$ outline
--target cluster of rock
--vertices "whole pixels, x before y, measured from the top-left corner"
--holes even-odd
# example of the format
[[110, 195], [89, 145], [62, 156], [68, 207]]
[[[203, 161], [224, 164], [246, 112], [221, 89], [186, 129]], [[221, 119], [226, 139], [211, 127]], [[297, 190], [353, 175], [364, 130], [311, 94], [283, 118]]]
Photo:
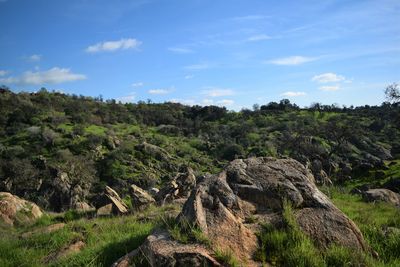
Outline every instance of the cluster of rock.
[[15, 224], [24, 224], [33, 222], [44, 214], [36, 204], [18, 197], [7, 192], [0, 192], [0, 216], [1, 222], [7, 225], [12, 226]]
[[[319, 248], [325, 249], [334, 244], [362, 251], [370, 251], [358, 227], [336, 207], [332, 203], [316, 186], [315, 178], [312, 173], [319, 173], [319, 179], [323, 180], [327, 178], [320, 162], [314, 160], [308, 169], [296, 160], [261, 157], [259, 158], [239, 159], [232, 161], [220, 174], [203, 176], [197, 179], [192, 169], [187, 167], [181, 169], [179, 173], [160, 190], [154, 189], [147, 191], [135, 185], [130, 185], [129, 192], [133, 209], [140, 211], [153, 204], [184, 203], [181, 211], [176, 220], [182, 223], [189, 222], [197, 226], [216, 248], [231, 251], [241, 263], [247, 266], [260, 266], [253, 259], [258, 247], [258, 240], [256, 234], [260, 229], [259, 224], [270, 224], [278, 228], [284, 221], [284, 207], [289, 203], [293, 210], [295, 219], [301, 230], [312, 239]], [[150, 235], [142, 246], [119, 260], [114, 265], [119, 267], [132, 265], [132, 258], [141, 255], [153, 266], [221, 266], [214, 257], [214, 252], [210, 248], [200, 244], [183, 244], [173, 239], [167, 231], [158, 229]], [[17, 213], [29, 214], [28, 218], [39, 218], [42, 213], [36, 205], [7, 193], [0, 193], [0, 217], [11, 226], [18, 217]], [[126, 214], [130, 210], [116, 191], [107, 185], [102, 195], [96, 199], [97, 215]], [[363, 191], [363, 196], [366, 201], [387, 201], [400, 206], [400, 195], [388, 189], [368, 189]], [[389, 181], [386, 186], [399, 191], [399, 181]], [[88, 205], [78, 202], [83, 211], [92, 208]]]
[[[267, 223], [278, 226], [283, 220], [283, 208], [285, 202], [289, 202], [294, 209], [294, 216], [302, 231], [312, 238], [320, 248], [327, 248], [333, 243], [363, 251], [369, 250], [358, 227], [338, 209], [331, 202], [316, 186], [313, 176], [310, 171], [297, 161], [290, 159], [258, 158], [252, 158], [244, 160], [234, 160], [219, 175], [210, 175], [198, 180], [177, 219], [182, 222], [188, 222], [196, 224], [209, 239], [215, 247], [225, 250], [230, 250], [245, 266], [256, 266], [260, 264], [253, 261], [253, 257], [258, 247], [256, 233], [259, 229], [258, 223]], [[155, 231], [140, 248], [118, 261], [115, 266], [126, 266], [132, 257], [140, 253], [154, 266], [210, 266], [221, 266], [213, 257], [214, 253], [207, 248], [198, 244], [194, 245], [180, 244], [172, 240], [166, 231]], [[257, 223], [247, 223], [249, 217], [256, 218]]]

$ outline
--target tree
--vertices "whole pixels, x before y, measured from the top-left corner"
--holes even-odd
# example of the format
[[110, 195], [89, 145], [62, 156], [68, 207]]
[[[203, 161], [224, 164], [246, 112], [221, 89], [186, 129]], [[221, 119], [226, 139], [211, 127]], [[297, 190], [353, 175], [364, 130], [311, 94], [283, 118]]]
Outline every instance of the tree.
[[387, 100], [391, 102], [395, 103], [400, 101], [400, 91], [399, 84], [395, 83], [393, 83], [385, 88], [385, 95]]

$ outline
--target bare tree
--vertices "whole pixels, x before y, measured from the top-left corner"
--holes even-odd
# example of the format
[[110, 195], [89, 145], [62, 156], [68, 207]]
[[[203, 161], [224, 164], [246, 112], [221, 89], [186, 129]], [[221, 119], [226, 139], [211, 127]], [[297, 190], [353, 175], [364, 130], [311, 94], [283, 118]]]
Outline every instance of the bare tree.
[[400, 101], [400, 91], [399, 84], [395, 83], [394, 83], [390, 85], [388, 85], [385, 89], [385, 95], [387, 100], [391, 102], [395, 103]]

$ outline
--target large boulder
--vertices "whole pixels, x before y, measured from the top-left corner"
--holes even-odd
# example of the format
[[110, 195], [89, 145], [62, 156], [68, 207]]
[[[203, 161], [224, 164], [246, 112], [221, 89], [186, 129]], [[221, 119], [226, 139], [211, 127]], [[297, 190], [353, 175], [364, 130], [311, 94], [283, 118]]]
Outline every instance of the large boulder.
[[193, 267], [212, 266], [221, 266], [211, 255], [208, 249], [201, 245], [195, 244], [182, 244], [172, 239], [167, 231], [157, 230], [149, 236], [140, 247], [116, 261], [112, 266], [115, 267], [136, 266], [133, 262], [133, 258], [142, 256], [149, 266], [164, 266], [168, 267], [179, 266], [189, 266]]
[[193, 171], [190, 167], [183, 167], [177, 175], [171, 180], [157, 193], [156, 198], [157, 202], [161, 204], [169, 203], [177, 199], [187, 199], [192, 191], [196, 184], [196, 178]]
[[333, 205], [331, 201], [316, 187], [313, 175], [300, 163], [292, 159], [278, 159], [264, 157], [260, 158], [239, 159], [232, 161], [220, 174], [206, 177], [198, 183], [185, 204], [178, 219], [196, 223], [204, 233], [208, 236], [215, 246], [222, 248], [228, 248], [243, 262], [253, 266], [252, 257], [257, 248], [257, 240], [254, 228], [244, 223], [247, 216], [258, 216], [259, 222], [277, 224], [282, 223], [282, 214], [284, 203], [288, 201], [294, 209], [294, 215], [301, 229], [322, 249], [329, 247], [333, 243], [360, 250], [369, 250], [360, 231], [355, 224]]
[[400, 206], [400, 195], [388, 189], [378, 188], [376, 189], [371, 189], [364, 192], [363, 192], [362, 196], [364, 201], [369, 202], [379, 202], [379, 201], [393, 204], [397, 206]]
[[130, 192], [132, 204], [133, 208], [137, 210], [142, 210], [144, 209], [155, 202], [154, 198], [151, 195], [141, 188], [133, 184], [132, 184], [130, 188]]
[[34, 203], [23, 199], [11, 194], [7, 192], [0, 192], [0, 222], [6, 225], [12, 226], [15, 224], [25, 224], [34, 222], [37, 219], [41, 217], [43, 213], [39, 207]]

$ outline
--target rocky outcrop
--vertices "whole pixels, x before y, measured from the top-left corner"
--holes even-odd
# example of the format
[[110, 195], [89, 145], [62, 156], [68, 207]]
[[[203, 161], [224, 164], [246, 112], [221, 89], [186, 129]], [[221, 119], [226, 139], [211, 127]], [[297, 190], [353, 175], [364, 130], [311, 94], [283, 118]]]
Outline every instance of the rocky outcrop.
[[158, 230], [149, 236], [141, 247], [133, 251], [120, 259], [111, 266], [116, 267], [132, 266], [132, 259], [135, 257], [142, 256], [149, 266], [164, 266], [168, 267], [177, 266], [189, 266], [193, 267], [210, 266], [221, 266], [211, 255], [207, 248], [203, 246], [195, 244], [182, 244], [172, 240], [167, 231]]
[[366, 191], [362, 193], [363, 200], [367, 202], [379, 202], [379, 201], [393, 204], [397, 206], [400, 206], [400, 195], [390, 190], [386, 189], [379, 188], [377, 189], [371, 189]]
[[332, 184], [332, 182], [325, 171], [323, 169], [323, 165], [321, 161], [317, 159], [315, 159], [311, 162], [311, 166], [310, 167], [313, 174], [315, 178], [317, 184], [322, 185], [327, 185], [331, 186]]
[[251, 225], [245, 224], [246, 216], [258, 216], [260, 222], [278, 224], [282, 221], [282, 214], [284, 203], [288, 201], [294, 209], [294, 215], [301, 229], [322, 249], [329, 247], [333, 243], [360, 250], [368, 250], [367, 246], [360, 231], [355, 224], [333, 205], [331, 201], [316, 187], [313, 175], [300, 163], [292, 159], [256, 158], [233, 160], [220, 175], [208, 176], [198, 183], [185, 204], [178, 219], [195, 223], [208, 237], [215, 246], [232, 250], [234, 255], [249, 265], [253, 265], [252, 259], [257, 247], [257, 239]]
[[189, 197], [191, 190], [195, 187], [196, 183], [196, 178], [193, 171], [190, 167], [183, 167], [180, 172], [159, 191], [155, 197], [158, 203], [162, 205], [166, 203], [169, 203], [176, 199], [185, 199]]
[[39, 218], [44, 214], [41, 210], [36, 204], [18, 197], [7, 192], [0, 192], [0, 222], [7, 225], [12, 226], [15, 224], [25, 224], [34, 222], [34, 221]]
[[135, 210], [142, 210], [144, 209], [155, 202], [154, 198], [151, 195], [141, 188], [133, 184], [132, 184], [130, 188], [130, 193], [131, 197], [132, 205]]
[[122, 200], [117, 192], [110, 187], [106, 185], [104, 193], [100, 198], [98, 201], [98, 205], [99, 207], [97, 211], [97, 215], [110, 215], [110, 213], [115, 214], [124, 214], [128, 213], [128, 208], [124, 202]]

